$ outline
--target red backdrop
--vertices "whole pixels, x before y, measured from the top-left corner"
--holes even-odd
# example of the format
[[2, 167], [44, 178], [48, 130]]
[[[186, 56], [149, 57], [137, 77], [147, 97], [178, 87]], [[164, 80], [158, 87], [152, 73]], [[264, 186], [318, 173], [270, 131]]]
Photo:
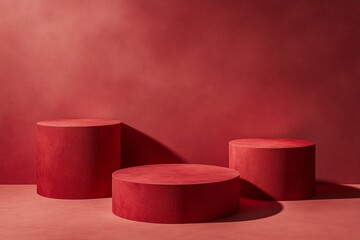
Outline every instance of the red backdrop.
[[[317, 179], [348, 183], [360, 182], [360, 81], [360, 0], [275, 1], [173, 0], [119, 0], [92, 1], [0, 0], [0, 183], [35, 183], [36, 162], [35, 137], [35, 122], [48, 119], [89, 117], [119, 119], [128, 125], [125, 138], [129, 139], [125, 148], [126, 161], [150, 163], [152, 159], [168, 157], [185, 162], [210, 164], [227, 166], [228, 141], [235, 138], [250, 137], [289, 137], [309, 139], [317, 142]], [[129, 146], [132, 141], [136, 146]]]

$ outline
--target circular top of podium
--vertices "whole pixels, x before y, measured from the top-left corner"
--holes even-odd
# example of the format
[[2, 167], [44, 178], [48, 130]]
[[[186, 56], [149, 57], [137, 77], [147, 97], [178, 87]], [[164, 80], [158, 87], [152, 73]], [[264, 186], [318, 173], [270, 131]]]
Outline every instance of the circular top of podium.
[[145, 165], [121, 169], [112, 174], [113, 178], [123, 181], [143, 184], [166, 185], [180, 185], [203, 184], [227, 181], [239, 177], [239, 173], [235, 170], [223, 167], [198, 164], [156, 164], [152, 165]]
[[120, 121], [116, 120], [106, 119], [58, 119], [60, 120], [56, 120], [42, 121], [37, 123], [37, 125], [43, 126], [56, 127], [89, 127], [104, 126], [120, 124]]
[[230, 141], [229, 143], [236, 146], [248, 148], [292, 148], [303, 147], [312, 146], [316, 144], [312, 141], [296, 139], [280, 138], [246, 138], [244, 139], [239, 139]]

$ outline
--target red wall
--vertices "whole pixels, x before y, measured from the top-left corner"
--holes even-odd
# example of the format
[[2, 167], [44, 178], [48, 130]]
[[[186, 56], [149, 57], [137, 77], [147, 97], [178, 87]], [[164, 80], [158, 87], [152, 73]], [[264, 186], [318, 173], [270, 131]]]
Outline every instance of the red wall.
[[[360, 101], [360, 1], [336, 0], [290, 1], [162, 0], [51, 1], [41, 0], [0, 0], [0, 183], [35, 183], [35, 122], [48, 119], [90, 117], [120, 119], [130, 127], [125, 131], [129, 140], [124, 154], [138, 162], [170, 156], [185, 162], [227, 165], [228, 141], [235, 138], [250, 137], [294, 137], [317, 141], [317, 179], [347, 183], [360, 181], [360, 112], [358, 108]], [[155, 152], [167, 148], [165, 154]], [[128, 144], [132, 141], [139, 150]]]

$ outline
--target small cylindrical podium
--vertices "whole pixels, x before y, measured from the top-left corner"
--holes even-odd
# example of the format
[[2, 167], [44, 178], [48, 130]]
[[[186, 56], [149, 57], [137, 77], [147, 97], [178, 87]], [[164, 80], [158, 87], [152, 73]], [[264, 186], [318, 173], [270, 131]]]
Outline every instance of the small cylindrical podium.
[[229, 142], [229, 167], [240, 172], [240, 178], [241, 196], [256, 199], [289, 200], [305, 199], [310, 197], [314, 194], [315, 182], [315, 143], [310, 141], [294, 139], [265, 139], [254, 138], [250, 139], [242, 139], [234, 140]]
[[154, 165], [147, 165], [121, 169], [113, 173], [112, 206], [113, 213], [120, 217], [132, 220], [156, 223], [190, 223], [211, 221], [229, 216], [239, 211], [239, 173], [232, 169], [222, 167], [205, 165], [191, 164], [158, 164]]
[[66, 119], [64, 120], [43, 121], [37, 123], [37, 193], [46, 197], [64, 199], [81, 199], [111, 197], [111, 173], [120, 168], [120, 122], [116, 120], [92, 119]]

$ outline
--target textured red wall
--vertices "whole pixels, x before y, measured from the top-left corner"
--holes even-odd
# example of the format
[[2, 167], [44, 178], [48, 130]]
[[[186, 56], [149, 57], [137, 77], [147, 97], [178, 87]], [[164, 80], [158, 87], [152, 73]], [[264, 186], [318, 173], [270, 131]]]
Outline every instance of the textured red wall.
[[[135, 134], [131, 135], [131, 128], [126, 131], [132, 141], [137, 134], [147, 133], [139, 138], [157, 140], [155, 146], [166, 145], [168, 152], [158, 156], [175, 156], [185, 162], [214, 164], [227, 167], [228, 141], [235, 138], [248, 137], [290, 137], [310, 139], [317, 142], [317, 179], [339, 182], [360, 182], [360, 112], [358, 108], [360, 101], [360, 1], [317, 0], [311, 1], [238, 1], [126, 0], [82, 1], [0, 0], [0, 183], [35, 183], [35, 122], [48, 119], [89, 117], [118, 119], [132, 127]], [[137, 147], [147, 149], [143, 157], [152, 159], [153, 150], [140, 141]], [[127, 151], [131, 158], [139, 155], [134, 148]]]

